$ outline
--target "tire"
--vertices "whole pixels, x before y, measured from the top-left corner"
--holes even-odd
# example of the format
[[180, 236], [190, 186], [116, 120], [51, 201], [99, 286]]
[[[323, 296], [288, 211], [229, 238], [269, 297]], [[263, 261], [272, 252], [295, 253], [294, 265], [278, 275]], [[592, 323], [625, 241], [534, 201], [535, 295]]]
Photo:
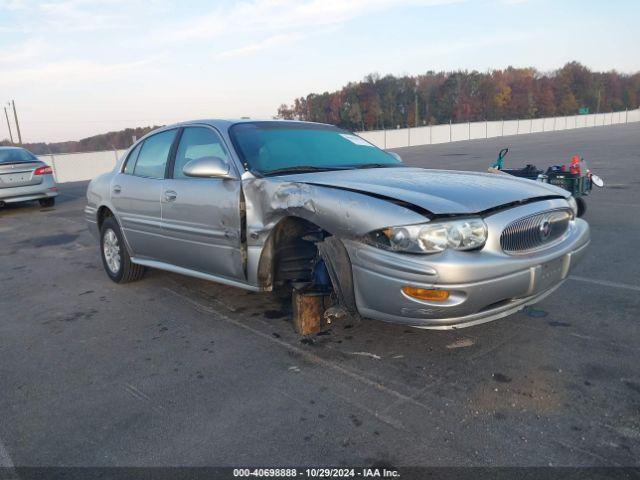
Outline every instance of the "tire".
[[582, 198], [578, 198], [577, 197], [576, 202], [578, 208], [577, 215], [579, 217], [581, 217], [586, 213], [587, 207], [585, 200]]
[[132, 263], [126, 247], [123, 238], [120, 228], [116, 220], [112, 217], [107, 217], [102, 224], [100, 232], [100, 249], [103, 266], [110, 279], [116, 283], [126, 283], [138, 280], [144, 275], [145, 267]]
[[47, 197], [49, 198], [45, 198], [39, 199], [39, 202], [40, 206], [45, 207], [53, 207], [55, 204], [55, 197]]

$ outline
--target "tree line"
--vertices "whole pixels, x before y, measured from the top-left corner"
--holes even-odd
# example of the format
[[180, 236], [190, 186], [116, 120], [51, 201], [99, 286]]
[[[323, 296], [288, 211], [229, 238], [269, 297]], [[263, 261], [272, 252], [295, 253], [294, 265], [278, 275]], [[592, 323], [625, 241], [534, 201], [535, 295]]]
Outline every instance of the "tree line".
[[617, 111], [638, 108], [640, 100], [640, 72], [623, 74], [613, 70], [608, 72], [595, 72], [577, 62], [571, 62], [550, 73], [542, 73], [533, 68], [509, 68], [487, 72], [469, 71], [439, 72], [429, 71], [422, 75], [397, 77], [390, 75], [369, 74], [363, 81], [350, 83], [338, 91], [311, 94], [295, 99], [292, 105], [280, 105], [277, 117], [334, 124], [350, 130], [369, 130], [472, 121], [522, 119]]
[[[121, 149], [129, 148], [133, 142], [133, 138], [140, 138], [158, 127], [156, 126], [149, 126], [147, 127], [129, 128], [119, 131], [114, 131], [85, 138], [78, 141], [71, 141], [48, 143], [43, 142], [29, 143], [25, 143], [20, 145], [37, 155], [85, 152]], [[9, 140], [0, 141], [0, 146], [7, 146], [12, 144]]]
[[[482, 73], [475, 71], [436, 72], [429, 71], [422, 75], [397, 77], [390, 75], [369, 74], [363, 81], [350, 83], [338, 91], [311, 94], [295, 99], [292, 105], [280, 105], [277, 117], [334, 124], [350, 130], [391, 129], [401, 127], [473, 121], [521, 119], [580, 114], [584, 112], [596, 113], [638, 108], [640, 101], [640, 72], [624, 74], [615, 71], [595, 72], [577, 62], [570, 62], [554, 72], [542, 73], [533, 68], [509, 68]], [[76, 141], [48, 143], [29, 143], [22, 145], [36, 154], [67, 153], [129, 148], [133, 137], [139, 138], [157, 127], [148, 126], [121, 130], [93, 136]], [[2, 140], [0, 145], [10, 145], [9, 140]]]

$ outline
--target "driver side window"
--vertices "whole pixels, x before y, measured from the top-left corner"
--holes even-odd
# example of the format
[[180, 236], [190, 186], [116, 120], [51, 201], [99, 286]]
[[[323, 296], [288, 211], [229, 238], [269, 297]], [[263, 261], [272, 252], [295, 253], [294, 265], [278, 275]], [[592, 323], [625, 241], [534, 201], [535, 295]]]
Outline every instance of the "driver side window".
[[230, 164], [229, 156], [221, 139], [217, 133], [210, 129], [205, 127], [187, 127], [183, 131], [176, 154], [173, 172], [173, 178], [177, 179], [190, 178], [183, 174], [183, 168], [190, 161], [208, 157], [217, 157]]

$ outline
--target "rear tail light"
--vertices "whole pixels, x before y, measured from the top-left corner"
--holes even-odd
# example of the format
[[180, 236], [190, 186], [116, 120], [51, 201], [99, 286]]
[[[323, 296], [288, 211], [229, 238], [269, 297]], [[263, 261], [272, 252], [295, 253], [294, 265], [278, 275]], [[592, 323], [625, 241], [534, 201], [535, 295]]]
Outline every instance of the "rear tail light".
[[43, 166], [36, 169], [33, 174], [35, 175], [39, 175], [52, 174], [53, 172], [52, 168], [49, 166]]

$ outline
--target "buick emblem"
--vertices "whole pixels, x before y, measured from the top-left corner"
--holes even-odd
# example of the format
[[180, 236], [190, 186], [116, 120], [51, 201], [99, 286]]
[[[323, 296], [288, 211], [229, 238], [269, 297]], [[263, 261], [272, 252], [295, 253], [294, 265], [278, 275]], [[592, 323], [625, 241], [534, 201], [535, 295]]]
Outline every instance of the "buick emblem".
[[545, 216], [542, 220], [539, 227], [539, 236], [542, 242], [546, 241], [549, 237], [551, 233], [551, 224], [550, 220], [548, 216]]

